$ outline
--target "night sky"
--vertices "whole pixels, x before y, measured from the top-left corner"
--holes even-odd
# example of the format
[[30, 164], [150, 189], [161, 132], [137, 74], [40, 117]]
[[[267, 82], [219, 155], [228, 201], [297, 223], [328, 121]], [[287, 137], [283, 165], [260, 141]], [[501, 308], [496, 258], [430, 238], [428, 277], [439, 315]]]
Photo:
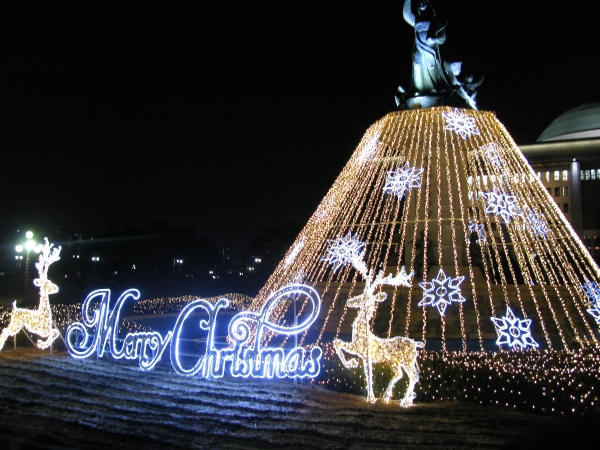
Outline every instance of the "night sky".
[[[15, 13], [2, 12], [0, 71], [0, 143], [2, 150], [0, 220], [5, 226], [103, 230], [162, 220], [174, 225], [192, 226], [221, 243], [242, 251], [262, 227], [293, 222], [303, 227], [349, 158], [364, 132], [373, 122], [396, 108], [393, 98], [397, 85], [409, 88], [414, 31], [402, 20], [402, 1], [353, 5], [347, 2], [216, 2], [210, 7], [139, 6], [86, 6], [79, 9], [30, 9]], [[438, 1], [434, 3], [440, 20], [449, 22], [442, 57], [449, 61], [463, 61], [463, 74], [486, 75], [478, 96], [480, 110], [494, 110], [518, 144], [532, 143], [557, 115], [584, 102], [598, 99], [598, 74], [600, 49], [595, 14], [585, 8], [559, 10], [546, 2]]]

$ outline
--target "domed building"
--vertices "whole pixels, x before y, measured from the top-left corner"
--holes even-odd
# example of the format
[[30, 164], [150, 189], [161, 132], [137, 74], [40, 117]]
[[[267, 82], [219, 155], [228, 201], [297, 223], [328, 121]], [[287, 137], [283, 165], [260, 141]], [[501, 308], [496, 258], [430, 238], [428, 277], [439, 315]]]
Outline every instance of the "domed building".
[[596, 261], [600, 261], [600, 203], [597, 196], [600, 191], [600, 102], [588, 102], [565, 112], [555, 119], [542, 133], [535, 144], [519, 146], [544, 185], [582, 240]]

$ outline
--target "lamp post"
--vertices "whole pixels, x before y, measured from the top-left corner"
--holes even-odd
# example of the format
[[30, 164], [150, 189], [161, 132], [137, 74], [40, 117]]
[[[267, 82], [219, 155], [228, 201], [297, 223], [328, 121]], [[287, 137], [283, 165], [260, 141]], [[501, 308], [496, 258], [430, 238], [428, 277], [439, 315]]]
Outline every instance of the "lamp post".
[[99, 257], [95, 256], [94, 257], [93, 255], [92, 260], [94, 263], [94, 270], [95, 268], [94, 272], [96, 273], [97, 272], [96, 267], [98, 260], [99, 262]]
[[177, 267], [177, 271], [180, 272], [181, 268], [181, 263], [182, 265], [183, 261], [182, 259], [178, 259], [174, 258], [174, 262], [173, 264], [174, 270], [175, 272], [175, 267]]
[[27, 231], [25, 235], [26, 241], [23, 243], [16, 245], [15, 250], [20, 253], [26, 250], [25, 272], [24, 275], [24, 286], [23, 303], [27, 304], [28, 300], [29, 284], [30, 258], [30, 251], [33, 250], [38, 254], [41, 250], [41, 244], [36, 244], [33, 238], [33, 232]]

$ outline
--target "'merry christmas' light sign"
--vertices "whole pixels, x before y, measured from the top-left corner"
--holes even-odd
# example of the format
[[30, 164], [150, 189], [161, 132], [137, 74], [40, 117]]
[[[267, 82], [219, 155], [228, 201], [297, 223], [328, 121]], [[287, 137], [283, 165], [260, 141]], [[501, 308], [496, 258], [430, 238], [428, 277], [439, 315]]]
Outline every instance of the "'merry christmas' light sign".
[[[74, 358], [86, 358], [95, 353], [100, 357], [109, 352], [114, 358], [137, 359], [142, 370], [151, 370], [161, 358], [166, 349], [170, 344], [171, 364], [177, 373], [188, 376], [199, 374], [204, 378], [217, 378], [223, 376], [227, 365], [231, 375], [235, 377], [273, 378], [316, 377], [320, 369], [321, 348], [316, 346], [308, 350], [302, 347], [286, 348], [262, 347], [261, 342], [265, 331], [290, 336], [304, 332], [312, 325], [318, 316], [321, 302], [318, 293], [311, 287], [299, 284], [290, 284], [275, 292], [265, 303], [260, 312], [245, 311], [236, 314], [230, 322], [228, 329], [229, 346], [221, 349], [215, 348], [215, 335], [219, 310], [229, 305], [229, 300], [224, 297], [214, 304], [202, 299], [193, 300], [180, 313], [173, 330], [163, 336], [157, 331], [128, 333], [122, 338], [118, 337], [121, 309], [127, 299], [139, 300], [140, 292], [134, 289], [127, 290], [118, 299], [113, 309], [110, 308], [110, 290], [104, 289], [94, 291], [88, 295], [82, 306], [82, 321], [71, 324], [67, 330], [67, 349]], [[192, 321], [190, 316], [197, 310], [203, 311], [209, 316], [199, 321], [199, 328], [206, 332], [204, 355], [195, 355], [195, 364], [185, 368], [185, 359], [182, 354], [182, 334]], [[269, 321], [273, 311], [280, 303], [301, 296], [307, 297], [311, 313], [301, 322], [286, 327]], [[95, 310], [91, 312], [91, 306], [99, 303]]]

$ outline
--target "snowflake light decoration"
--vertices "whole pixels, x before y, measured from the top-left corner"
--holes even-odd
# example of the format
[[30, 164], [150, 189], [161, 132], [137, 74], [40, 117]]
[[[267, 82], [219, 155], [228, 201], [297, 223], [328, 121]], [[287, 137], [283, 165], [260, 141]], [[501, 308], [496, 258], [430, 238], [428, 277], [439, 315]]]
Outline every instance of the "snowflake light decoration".
[[330, 240], [328, 240], [329, 244], [326, 255], [324, 256], [322, 260], [330, 263], [333, 267], [334, 271], [336, 271], [342, 266], [349, 262], [361, 260], [364, 252], [364, 248], [365, 244], [354, 236], [349, 232], [346, 236]]
[[519, 216], [523, 218], [523, 214], [518, 207], [516, 203], [517, 197], [513, 195], [509, 195], [502, 192], [495, 187], [492, 192], [481, 192], [481, 195], [486, 199], [487, 203], [486, 213], [500, 216], [505, 223], [509, 223], [513, 217]]
[[545, 218], [542, 214], [538, 215], [533, 209], [530, 209], [527, 215], [528, 226], [533, 234], [539, 237], [546, 239], [547, 237], [548, 227]]
[[600, 326], [600, 288], [596, 282], [587, 281], [582, 287], [582, 288], [590, 300], [592, 304], [590, 305], [593, 307], [586, 309], [594, 318]]
[[407, 161], [403, 167], [392, 171], [388, 171], [387, 174], [386, 184], [383, 188], [383, 191], [396, 195], [398, 199], [402, 199], [408, 189], [421, 187], [422, 174], [425, 170], [422, 168], [411, 167]]
[[430, 282], [420, 282], [419, 285], [424, 291], [423, 300], [417, 305], [421, 306], [430, 305], [437, 307], [441, 317], [445, 314], [446, 309], [452, 302], [465, 302], [466, 300], [461, 294], [459, 286], [465, 278], [464, 276], [451, 277], [447, 277], [444, 271], [440, 268], [437, 277]]
[[288, 255], [285, 260], [285, 267], [289, 266], [295, 259], [300, 251], [303, 247], [305, 243], [305, 237], [304, 237], [299, 241], [297, 242]]
[[482, 155], [490, 166], [497, 172], [502, 172], [502, 163], [500, 157], [500, 153], [501, 147], [496, 143], [490, 143], [483, 146], [479, 149]]
[[510, 348], [522, 350], [528, 347], [534, 347], [538, 349], [539, 345], [531, 336], [530, 328], [532, 321], [531, 319], [522, 320], [516, 317], [510, 307], [508, 307], [506, 316], [502, 318], [491, 318], [497, 328], [498, 338], [496, 342], [498, 346], [506, 343]]
[[486, 238], [484, 232], [484, 224], [480, 224], [473, 222], [470, 217], [468, 227], [469, 235], [474, 232], [477, 233], [478, 237], [478, 242], [480, 243], [484, 243], [486, 242]]
[[456, 132], [464, 139], [472, 135], [479, 135], [479, 132], [476, 126], [476, 119], [466, 114], [462, 113], [458, 108], [453, 111], [442, 113], [446, 123], [445, 130]]

